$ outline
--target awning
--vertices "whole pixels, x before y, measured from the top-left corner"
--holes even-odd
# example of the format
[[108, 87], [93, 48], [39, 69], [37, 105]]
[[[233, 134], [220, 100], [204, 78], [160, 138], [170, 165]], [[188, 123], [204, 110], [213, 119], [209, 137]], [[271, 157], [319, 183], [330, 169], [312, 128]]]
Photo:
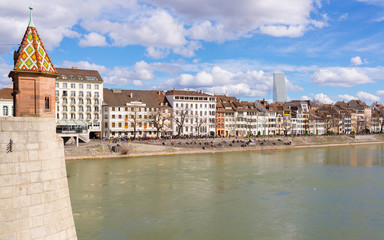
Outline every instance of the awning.
[[58, 121], [56, 125], [59, 126], [87, 126], [89, 125], [88, 122], [83, 121], [79, 120], [60, 120], [62, 121]]

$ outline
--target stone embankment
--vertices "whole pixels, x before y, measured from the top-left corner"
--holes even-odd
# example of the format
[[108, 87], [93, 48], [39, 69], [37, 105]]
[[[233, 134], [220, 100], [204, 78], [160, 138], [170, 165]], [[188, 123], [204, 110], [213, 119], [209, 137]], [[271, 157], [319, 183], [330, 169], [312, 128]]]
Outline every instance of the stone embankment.
[[357, 137], [344, 135], [330, 136], [306, 136], [284, 137], [277, 137], [241, 138], [190, 139], [179, 139], [153, 140], [126, 142], [116, 142], [95, 140], [85, 144], [81, 144], [77, 147], [73, 145], [69, 145], [65, 146], [65, 156], [66, 160], [92, 159], [105, 158], [133, 157], [142, 156], [192, 154], [219, 152], [248, 151], [253, 151], [281, 149], [334, 146], [364, 144], [384, 143], [384, 134], [376, 134], [374, 135], [364, 135], [364, 137]]

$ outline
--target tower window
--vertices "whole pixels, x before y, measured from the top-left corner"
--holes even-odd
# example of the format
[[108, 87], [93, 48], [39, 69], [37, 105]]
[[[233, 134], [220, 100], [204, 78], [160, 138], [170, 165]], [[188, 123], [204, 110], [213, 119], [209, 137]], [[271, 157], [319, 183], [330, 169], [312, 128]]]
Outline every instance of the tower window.
[[50, 108], [49, 103], [49, 97], [45, 97], [45, 109], [49, 109]]

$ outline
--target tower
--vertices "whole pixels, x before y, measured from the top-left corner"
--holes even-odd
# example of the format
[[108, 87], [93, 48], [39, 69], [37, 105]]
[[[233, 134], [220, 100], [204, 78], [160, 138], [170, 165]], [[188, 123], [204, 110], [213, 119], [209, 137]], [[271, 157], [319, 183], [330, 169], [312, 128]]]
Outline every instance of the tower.
[[13, 115], [16, 117], [42, 117], [55, 118], [55, 79], [58, 75], [46, 51], [33, 22], [32, 15], [32, 7], [30, 7], [30, 21], [18, 50], [14, 54], [14, 67], [8, 76], [12, 78], [13, 84], [13, 91], [14, 111]]
[[287, 100], [286, 87], [285, 82], [285, 78], [284, 73], [273, 73], [273, 101], [276, 102], [286, 102]]

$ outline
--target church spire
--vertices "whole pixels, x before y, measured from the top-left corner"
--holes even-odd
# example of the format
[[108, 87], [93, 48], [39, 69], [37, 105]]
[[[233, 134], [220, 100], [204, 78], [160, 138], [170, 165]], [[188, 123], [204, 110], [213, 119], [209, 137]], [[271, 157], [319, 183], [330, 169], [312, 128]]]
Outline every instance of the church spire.
[[32, 13], [33, 7], [31, 6], [29, 7], [30, 11], [30, 14], [29, 27], [35, 27], [33, 22]]

